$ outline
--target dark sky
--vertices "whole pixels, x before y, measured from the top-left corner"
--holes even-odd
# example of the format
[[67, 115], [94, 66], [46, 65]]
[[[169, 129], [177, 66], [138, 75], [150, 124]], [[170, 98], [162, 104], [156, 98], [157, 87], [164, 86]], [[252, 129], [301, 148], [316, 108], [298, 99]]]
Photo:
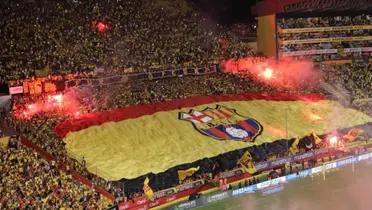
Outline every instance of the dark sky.
[[189, 0], [195, 3], [196, 6], [206, 14], [211, 17], [216, 21], [223, 24], [229, 24], [239, 22], [247, 22], [253, 19], [252, 15], [251, 17], [250, 7], [256, 3], [256, 0]]

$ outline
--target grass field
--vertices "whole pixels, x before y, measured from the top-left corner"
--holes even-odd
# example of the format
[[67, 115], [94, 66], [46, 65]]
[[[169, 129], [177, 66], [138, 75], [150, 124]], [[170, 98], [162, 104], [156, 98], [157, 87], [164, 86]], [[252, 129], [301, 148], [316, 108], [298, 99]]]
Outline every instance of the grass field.
[[372, 161], [356, 164], [354, 173], [350, 164], [346, 167], [326, 174], [325, 181], [321, 175], [301, 179], [285, 184], [283, 191], [267, 196], [262, 196], [260, 192], [253, 194], [248, 194], [244, 196], [220, 201], [207, 206], [196, 208], [198, 210], [286, 210], [372, 210]]

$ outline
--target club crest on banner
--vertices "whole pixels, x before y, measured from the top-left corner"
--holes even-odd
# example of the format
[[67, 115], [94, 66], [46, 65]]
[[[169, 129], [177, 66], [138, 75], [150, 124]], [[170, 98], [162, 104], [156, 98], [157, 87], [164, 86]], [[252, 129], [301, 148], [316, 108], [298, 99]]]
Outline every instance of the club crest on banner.
[[262, 126], [259, 122], [254, 119], [247, 117], [238, 114], [236, 110], [221, 105], [217, 105], [216, 108], [212, 108], [208, 107], [205, 109], [200, 111], [192, 109], [188, 113], [183, 112], [179, 112], [179, 119], [191, 122], [196, 130], [203, 134], [218, 140], [231, 140], [248, 142], [252, 142], [257, 136], [261, 134], [262, 130]]

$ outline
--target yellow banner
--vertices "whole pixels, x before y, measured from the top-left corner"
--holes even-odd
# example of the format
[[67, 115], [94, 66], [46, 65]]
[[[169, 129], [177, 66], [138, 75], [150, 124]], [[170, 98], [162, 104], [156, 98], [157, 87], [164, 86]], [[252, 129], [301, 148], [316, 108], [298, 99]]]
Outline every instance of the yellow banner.
[[145, 178], [144, 183], [143, 190], [147, 198], [151, 200], [153, 199], [154, 193], [150, 186], [149, 185], [149, 180], [147, 176], [146, 179]]
[[300, 33], [319, 32], [334, 31], [353, 30], [361, 30], [365, 29], [367, 30], [372, 29], [372, 25], [357, 25], [355, 26], [342, 26], [324, 27], [318, 27], [300, 28], [296, 28], [286, 29], [278, 28], [278, 32], [281, 33]]
[[[286, 138], [286, 121], [288, 130], [288, 138], [302, 137], [310, 134], [311, 130], [320, 134], [332, 131], [337, 128], [344, 128], [372, 122], [372, 118], [356, 110], [345, 108], [337, 102], [325, 100], [317, 103], [310, 103], [303, 101], [281, 101], [253, 100], [251, 101], [235, 101], [221, 102], [201, 105], [190, 108], [185, 108], [168, 111], [163, 111], [133, 119], [129, 119], [118, 122], [108, 122], [98, 126], [93, 126], [83, 130], [69, 133], [64, 140], [66, 144], [66, 149], [70, 156], [80, 161], [83, 156], [88, 170], [108, 180], [132, 179], [150, 173], [158, 174], [178, 165], [194, 162], [201, 159], [213, 157], [231, 151], [274, 141], [279, 139]], [[245, 138], [249, 133], [233, 127], [226, 128], [226, 133], [220, 131], [215, 124], [219, 121], [210, 119], [213, 115], [220, 120], [220, 125], [227, 123], [232, 123], [244, 116], [255, 120], [262, 126], [262, 130], [255, 130], [253, 121], [248, 122], [252, 124], [242, 124], [250, 130], [259, 131], [258, 135], [253, 141]], [[241, 138], [242, 140], [231, 140], [218, 139], [213, 136], [215, 132], [222, 135], [227, 134]], [[203, 129], [198, 125], [206, 122], [211, 126], [217, 129]], [[180, 119], [180, 113], [184, 113], [184, 117], [190, 116], [189, 120]], [[230, 108], [228, 109], [216, 109], [217, 106]], [[286, 111], [288, 115], [287, 122], [284, 116]], [[316, 119], [311, 118], [312, 114], [318, 116]], [[234, 116], [227, 118], [232, 112]]]
[[323, 61], [320, 63], [331, 65], [338, 65], [348, 63], [352, 63], [352, 60], [326, 60], [328, 61]]
[[297, 44], [317, 43], [330, 42], [340, 42], [347, 41], [345, 42], [358, 41], [367, 41], [372, 40], [372, 36], [359, 36], [357, 37], [338, 37], [324, 38], [306, 39], [294, 40], [290, 40], [280, 41], [280, 42], [282, 45]]
[[257, 173], [256, 172], [256, 170], [252, 160], [251, 154], [247, 151], [242, 155], [242, 156], [239, 161], [243, 169], [247, 172], [251, 174]]
[[320, 139], [316, 133], [312, 131], [311, 134], [314, 140], [315, 140], [315, 144], [317, 145], [321, 143], [322, 142], [321, 137]]
[[360, 129], [354, 128], [352, 129], [350, 129], [347, 134], [343, 136], [343, 139], [349, 142], [351, 142], [357, 139], [359, 135], [361, 135], [364, 131]]
[[193, 175], [194, 173], [198, 171], [200, 167], [199, 166], [197, 167], [190, 168], [186, 170], [178, 170], [178, 176], [180, 181], [182, 181], [186, 178]]
[[297, 136], [295, 140], [296, 141], [294, 141], [289, 149], [290, 154], [293, 155], [297, 154], [299, 150], [297, 145], [298, 145], [300, 140]]
[[8, 145], [9, 139], [9, 137], [3, 137], [1, 138], [0, 139], [0, 148], [6, 149]]

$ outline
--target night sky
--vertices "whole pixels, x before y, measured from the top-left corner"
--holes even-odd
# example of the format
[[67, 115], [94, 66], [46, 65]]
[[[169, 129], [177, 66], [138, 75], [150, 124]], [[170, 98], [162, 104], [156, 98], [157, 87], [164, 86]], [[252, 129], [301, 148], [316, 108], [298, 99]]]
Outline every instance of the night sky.
[[250, 7], [256, 3], [256, 0], [189, 0], [192, 2], [205, 14], [212, 18], [217, 22], [224, 24], [229, 24], [241, 22], [248, 22], [255, 18], [251, 16]]

